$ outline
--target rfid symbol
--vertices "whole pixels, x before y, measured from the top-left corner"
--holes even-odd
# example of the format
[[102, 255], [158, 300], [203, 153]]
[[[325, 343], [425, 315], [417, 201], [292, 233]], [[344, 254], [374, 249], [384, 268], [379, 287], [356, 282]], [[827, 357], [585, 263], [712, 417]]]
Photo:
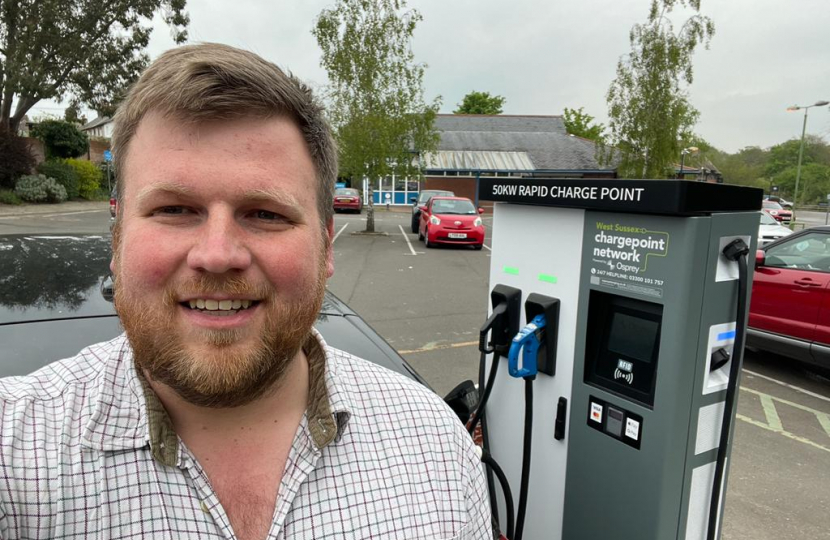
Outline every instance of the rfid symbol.
[[622, 379], [626, 381], [629, 385], [633, 384], [633, 373], [626, 373], [617, 368], [614, 373], [614, 378], [617, 380]]

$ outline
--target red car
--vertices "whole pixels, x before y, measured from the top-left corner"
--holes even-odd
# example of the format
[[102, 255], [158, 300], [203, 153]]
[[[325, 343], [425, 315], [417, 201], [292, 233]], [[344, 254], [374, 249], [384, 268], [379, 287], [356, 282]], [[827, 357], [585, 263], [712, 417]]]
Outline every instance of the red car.
[[788, 223], [792, 220], [792, 211], [785, 209], [777, 202], [764, 199], [762, 209], [779, 222]]
[[483, 247], [485, 232], [480, 214], [484, 212], [482, 208], [476, 209], [470, 199], [459, 197], [432, 197], [427, 204], [421, 207], [421, 211], [419, 231], [419, 239], [425, 241], [426, 247], [430, 248], [438, 244], [449, 244], [472, 245], [475, 249], [479, 250]]
[[815, 227], [798, 232], [765, 246], [757, 252], [750, 308], [747, 347], [768, 351], [828, 369], [830, 364], [830, 227]]
[[346, 210], [353, 211], [361, 213], [363, 205], [359, 191], [357, 189], [349, 188], [337, 188], [335, 190], [333, 203], [335, 212]]

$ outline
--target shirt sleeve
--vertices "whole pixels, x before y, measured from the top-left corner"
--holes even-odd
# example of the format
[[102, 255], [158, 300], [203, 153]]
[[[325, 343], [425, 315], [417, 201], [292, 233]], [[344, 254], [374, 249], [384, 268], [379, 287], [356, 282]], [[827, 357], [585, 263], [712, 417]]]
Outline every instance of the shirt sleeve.
[[469, 444], [465, 446], [465, 459], [467, 470], [466, 500], [468, 517], [468, 522], [458, 540], [493, 540], [493, 530], [491, 516], [491, 511], [484, 465], [481, 461], [476, 450], [474, 443], [469, 438]]

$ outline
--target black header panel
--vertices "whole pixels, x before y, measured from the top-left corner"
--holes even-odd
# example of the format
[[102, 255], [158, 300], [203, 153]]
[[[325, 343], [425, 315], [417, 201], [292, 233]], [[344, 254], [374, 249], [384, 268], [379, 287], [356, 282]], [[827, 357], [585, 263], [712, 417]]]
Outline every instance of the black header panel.
[[703, 215], [721, 212], [760, 211], [763, 194], [763, 190], [758, 188], [680, 180], [637, 180], [615, 179], [551, 179], [541, 178], [513, 179], [493, 177], [481, 177], [479, 183], [479, 200], [535, 205], [589, 209], [617, 212], [678, 215]]

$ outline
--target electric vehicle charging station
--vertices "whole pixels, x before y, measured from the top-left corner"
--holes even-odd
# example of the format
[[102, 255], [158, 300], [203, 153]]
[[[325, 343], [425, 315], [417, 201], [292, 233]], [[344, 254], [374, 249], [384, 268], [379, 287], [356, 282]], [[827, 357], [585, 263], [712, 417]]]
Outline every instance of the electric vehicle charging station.
[[[524, 538], [560, 540], [699, 540], [719, 538], [722, 514], [748, 299], [755, 249], [762, 195], [761, 189], [674, 180], [625, 180], [481, 178], [478, 199], [495, 201], [490, 276], [493, 310], [499, 294], [520, 292], [521, 318], [508, 358], [494, 360], [509, 365], [494, 374], [485, 413], [489, 454], [499, 463], [515, 497], [520, 485], [525, 487]], [[500, 525], [508, 521], [501, 489], [495, 489]], [[527, 396], [532, 404], [532, 436], [524, 430]], [[523, 345], [535, 335], [539, 340], [522, 352]], [[529, 452], [523, 452], [523, 442], [530, 438]], [[710, 524], [710, 504], [716, 509]]]

